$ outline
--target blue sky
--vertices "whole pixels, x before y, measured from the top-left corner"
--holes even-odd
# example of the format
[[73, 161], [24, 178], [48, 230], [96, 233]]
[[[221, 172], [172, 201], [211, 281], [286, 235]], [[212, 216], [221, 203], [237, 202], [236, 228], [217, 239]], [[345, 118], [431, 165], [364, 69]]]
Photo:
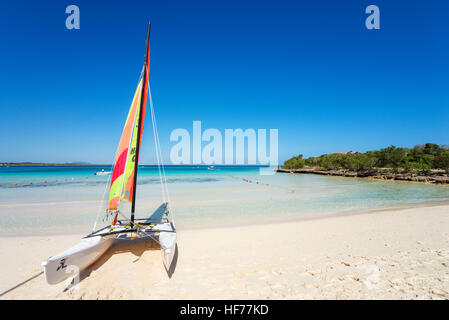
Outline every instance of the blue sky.
[[[169, 152], [174, 143], [169, 141], [170, 132], [178, 127], [192, 131], [192, 120], [202, 120], [203, 129], [216, 128], [223, 132], [225, 128], [279, 128], [279, 156], [281, 162], [298, 153], [310, 156], [345, 150], [365, 151], [393, 145], [409, 147], [426, 142], [449, 145], [449, 33], [448, 22], [449, 1], [349, 1], [74, 1], [2, 1], [0, 5], [0, 110], [0, 161], [87, 162], [110, 163], [113, 158], [143, 62], [147, 20], [152, 21], [150, 81], [164, 157], [168, 160]], [[151, 124], [148, 117], [140, 163], [155, 163]], [[79, 5], [81, 15], [81, 30], [67, 30], [65, 8], [71, 4]], [[367, 30], [365, 9], [370, 3], [380, 7], [380, 30]]]

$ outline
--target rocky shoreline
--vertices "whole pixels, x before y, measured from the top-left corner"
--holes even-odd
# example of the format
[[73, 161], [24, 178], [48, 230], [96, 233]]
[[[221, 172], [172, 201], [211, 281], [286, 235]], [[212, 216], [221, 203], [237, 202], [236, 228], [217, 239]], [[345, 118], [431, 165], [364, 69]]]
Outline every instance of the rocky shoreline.
[[359, 171], [337, 170], [320, 170], [307, 168], [299, 169], [292, 169], [278, 168], [277, 172], [289, 173], [306, 174], [313, 174], [333, 176], [351, 177], [358, 178], [368, 178], [384, 180], [392, 180], [405, 181], [426, 183], [443, 184], [449, 184], [449, 176], [441, 174], [422, 175], [418, 175], [410, 173], [396, 173], [377, 171]]

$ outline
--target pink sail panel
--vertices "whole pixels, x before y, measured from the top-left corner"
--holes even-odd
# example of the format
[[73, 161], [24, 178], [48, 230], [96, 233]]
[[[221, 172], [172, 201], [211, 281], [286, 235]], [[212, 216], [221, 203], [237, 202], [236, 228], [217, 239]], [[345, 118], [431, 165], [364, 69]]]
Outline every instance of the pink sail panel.
[[134, 96], [123, 131], [114, 162], [114, 168], [112, 174], [109, 198], [109, 204], [108, 206], [109, 210], [117, 210], [118, 203], [122, 194], [124, 178], [123, 177], [125, 172], [126, 164], [128, 160], [128, 153], [138, 110], [142, 84], [142, 79], [141, 79], [135, 92]]

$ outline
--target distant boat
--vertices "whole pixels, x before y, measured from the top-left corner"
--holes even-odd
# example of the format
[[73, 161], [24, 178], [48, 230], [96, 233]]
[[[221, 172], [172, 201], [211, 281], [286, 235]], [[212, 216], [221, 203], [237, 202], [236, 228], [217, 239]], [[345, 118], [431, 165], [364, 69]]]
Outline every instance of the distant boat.
[[209, 165], [208, 170], [213, 170], [216, 168], [214, 166], [210, 166]]
[[107, 175], [111, 174], [111, 171], [107, 171], [107, 172], [103, 169], [99, 172], [95, 172], [94, 175]]
[[[149, 237], [159, 242], [163, 256], [163, 262], [167, 271], [170, 270], [176, 248], [177, 235], [174, 224], [173, 218], [169, 211], [168, 204], [168, 191], [164, 168], [161, 162], [161, 153], [154, 113], [149, 88], [149, 42], [150, 24], [148, 24], [147, 40], [143, 70], [129, 111], [116, 155], [109, 190], [109, 198], [106, 218], [113, 217], [112, 224], [95, 231], [81, 239], [77, 245], [65, 251], [42, 262], [46, 279], [49, 284], [56, 284], [70, 277], [74, 270], [81, 271], [96, 261], [112, 244], [114, 239], [133, 240], [137, 238], [144, 238]], [[163, 194], [163, 203], [148, 218], [140, 219], [135, 219], [135, 209], [138, 165], [143, 127], [147, 101], [149, 96], [155, 145]], [[130, 217], [119, 211], [119, 204], [122, 200], [131, 202], [131, 210]], [[117, 219], [120, 214], [121, 220]]]

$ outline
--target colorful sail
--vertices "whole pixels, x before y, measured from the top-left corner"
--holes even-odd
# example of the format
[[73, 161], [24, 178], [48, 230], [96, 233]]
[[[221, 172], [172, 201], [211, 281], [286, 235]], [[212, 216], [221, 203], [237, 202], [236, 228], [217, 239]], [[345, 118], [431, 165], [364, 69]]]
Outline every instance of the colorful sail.
[[[121, 200], [126, 200], [131, 202], [133, 198], [134, 188], [135, 162], [138, 158], [137, 150], [140, 150], [141, 139], [143, 130], [146, 109], [148, 86], [148, 72], [144, 72], [145, 74], [144, 89], [142, 96], [142, 106], [139, 111], [138, 109], [135, 123], [135, 127], [133, 133], [130, 146], [129, 158], [127, 162], [125, 170], [124, 185], [124, 191]], [[141, 126], [140, 135], [138, 138], [138, 126]], [[143, 112], [141, 117], [140, 112]]]
[[112, 174], [108, 208], [113, 211], [117, 210], [119, 201], [124, 200], [132, 202], [135, 186], [136, 162], [138, 162], [141, 141], [145, 116], [149, 82], [149, 42], [147, 38], [147, 44], [143, 72], [135, 93], [122, 135], [119, 145], [114, 163], [114, 168]]
[[137, 87], [128, 115], [116, 155], [114, 163], [114, 168], [112, 174], [109, 198], [109, 210], [116, 210], [123, 191], [125, 169], [129, 158], [130, 144], [134, 129], [135, 129], [136, 118], [140, 108], [140, 100], [141, 94], [142, 78]]

